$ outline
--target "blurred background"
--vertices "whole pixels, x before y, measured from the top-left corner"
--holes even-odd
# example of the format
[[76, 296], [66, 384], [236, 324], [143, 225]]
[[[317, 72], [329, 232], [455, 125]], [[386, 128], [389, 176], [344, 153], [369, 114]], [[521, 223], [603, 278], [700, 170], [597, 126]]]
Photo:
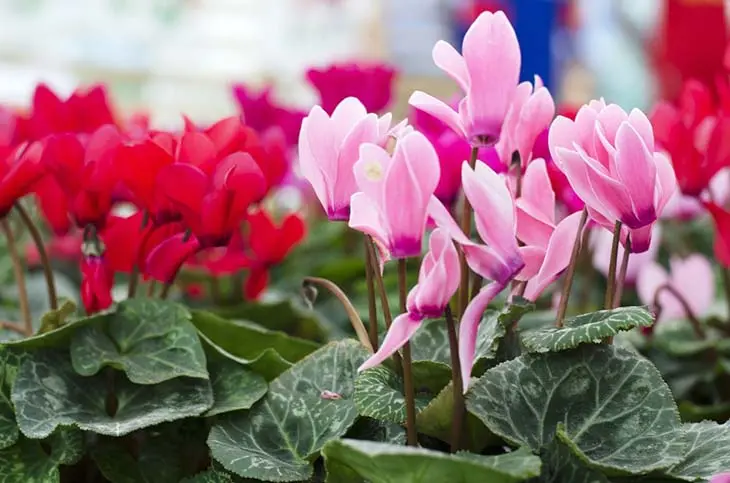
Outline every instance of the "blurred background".
[[399, 71], [395, 111], [403, 116], [408, 95], [414, 88], [445, 97], [456, 89], [431, 62], [431, 47], [440, 38], [458, 45], [466, 28], [482, 10], [504, 9], [516, 27], [523, 51], [523, 78], [541, 75], [560, 103], [574, 104], [600, 95], [627, 108], [649, 108], [657, 97], [674, 98], [685, 78], [696, 77], [709, 82], [721, 71], [726, 43], [726, 7], [723, 0], [67, 0], [0, 0], [0, 103], [22, 107], [27, 105], [37, 82], [44, 81], [60, 94], [68, 94], [77, 86], [100, 82], [107, 84], [116, 106], [125, 114], [145, 110], [156, 125], [179, 125], [181, 112], [203, 123], [237, 111], [230, 86], [239, 81], [256, 88], [272, 82], [276, 99], [293, 106], [308, 107], [316, 98], [304, 75], [307, 68], [341, 60], [373, 59], [392, 63]]

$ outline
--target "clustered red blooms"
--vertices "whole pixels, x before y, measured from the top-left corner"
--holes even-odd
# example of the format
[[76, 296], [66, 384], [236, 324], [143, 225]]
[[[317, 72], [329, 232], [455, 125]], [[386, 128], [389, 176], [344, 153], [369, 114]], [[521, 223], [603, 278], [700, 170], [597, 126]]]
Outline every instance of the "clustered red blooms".
[[[4, 109], [0, 111], [0, 215], [5, 216], [22, 196], [33, 193], [48, 225], [57, 236], [49, 244], [50, 254], [72, 255], [79, 261], [82, 275], [81, 296], [87, 312], [92, 313], [111, 306], [114, 274], [138, 271], [143, 277], [171, 284], [184, 262], [201, 264], [212, 273], [249, 271], [244, 296], [254, 300], [267, 286], [269, 269], [282, 260], [305, 235], [304, 222], [295, 214], [288, 215], [280, 224], [274, 222], [261, 203], [282, 181], [289, 171], [288, 147], [282, 133], [259, 133], [237, 116], [226, 118], [203, 128], [186, 119], [181, 133], [149, 129], [143, 117], [124, 124], [114, 117], [103, 86], [97, 86], [85, 91], [79, 90], [63, 101], [44, 85], [37, 86], [30, 111], [25, 114]], [[115, 207], [123, 203], [134, 205], [138, 211], [126, 218], [115, 213]]]

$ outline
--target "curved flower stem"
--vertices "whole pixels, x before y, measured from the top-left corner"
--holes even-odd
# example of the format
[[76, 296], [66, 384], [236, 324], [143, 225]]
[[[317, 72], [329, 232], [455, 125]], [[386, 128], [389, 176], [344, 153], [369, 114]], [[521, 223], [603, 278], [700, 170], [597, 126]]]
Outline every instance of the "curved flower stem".
[[450, 307], [447, 305], [444, 312], [447, 327], [449, 342], [452, 374], [453, 396], [454, 400], [453, 405], [451, 435], [451, 444], [450, 449], [453, 454], [461, 449], [462, 433], [466, 413], [465, 410], [465, 402], [458, 349], [458, 341], [455, 322]]
[[[465, 310], [469, 300], [469, 270], [463, 250], [459, 250], [459, 255], [461, 274], [459, 293], [459, 315], [461, 316]], [[468, 239], [471, 235], [472, 215], [472, 208], [466, 195], [464, 192], [461, 222], [461, 228]], [[471, 154], [469, 162], [469, 166], [474, 169], [477, 159], [478, 153], [478, 147], [472, 147]]]
[[58, 307], [57, 295], [53, 273], [49, 258], [40, 232], [36, 226], [28, 213], [20, 203], [16, 203], [15, 208], [29, 231], [38, 251], [43, 268], [47, 286], [49, 302], [49, 306], [51, 310], [56, 310]]
[[363, 237], [364, 244], [366, 263], [365, 269], [368, 294], [368, 306], [369, 328], [369, 337], [371, 348], [376, 352], [378, 348], [378, 328], [377, 309], [375, 295], [374, 279], [373, 274], [374, 270], [377, 270], [377, 260], [373, 260], [370, 255], [370, 250], [367, 248], [370, 242], [367, 236]]
[[318, 285], [326, 289], [336, 297], [344, 307], [353, 328], [361, 344], [370, 352], [374, 352], [366, 329], [356, 310], [346, 295], [336, 284], [329, 280], [323, 278], [311, 277], [305, 277], [303, 282], [306, 284]]
[[21, 334], [26, 335], [25, 328], [21, 324], [13, 322], [7, 321], [0, 321], [0, 329], [8, 330], [16, 332]]
[[606, 289], [604, 304], [604, 309], [611, 309], [613, 306], [613, 300], [615, 293], [616, 275], [618, 252], [618, 248], [620, 241], [620, 234], [622, 223], [617, 220], [614, 225], [612, 246], [609, 265], [607, 291]]
[[624, 249], [622, 260], [616, 285], [616, 289], [613, 301], [612, 308], [616, 308], [620, 306], [624, 287], [629, 259], [631, 251], [631, 242], [630, 235], [628, 235]]
[[562, 327], [567, 310], [573, 280], [577, 264], [578, 256], [582, 248], [583, 242], [583, 233], [587, 219], [587, 210], [585, 207], [582, 212], [574, 242], [572, 249], [571, 256], [567, 270], [562, 292], [559, 306], [556, 318], [556, 327]]
[[682, 294], [677, 291], [674, 287], [668, 284], [664, 284], [657, 289], [655, 293], [653, 305], [661, 310], [661, 305], [659, 301], [659, 295], [663, 290], [668, 292], [674, 296], [674, 297], [680, 304], [692, 326], [693, 330], [698, 337], [703, 340], [707, 338], [707, 335], [699, 320]]
[[[402, 348], [404, 390], [405, 394], [406, 418], [407, 442], [408, 446], [417, 446], [418, 442], [417, 436], [416, 423], [415, 393], [413, 381], [410, 343], [406, 342]], [[400, 307], [401, 313], [407, 312], [407, 264], [406, 259], [402, 258], [398, 260], [398, 280]]]
[[2, 229], [7, 240], [8, 251], [11, 257], [15, 279], [18, 289], [18, 296], [21, 315], [23, 322], [23, 333], [28, 337], [32, 336], [33, 332], [32, 321], [26, 285], [24, 268], [17, 249], [15, 238], [5, 217], [0, 222]]

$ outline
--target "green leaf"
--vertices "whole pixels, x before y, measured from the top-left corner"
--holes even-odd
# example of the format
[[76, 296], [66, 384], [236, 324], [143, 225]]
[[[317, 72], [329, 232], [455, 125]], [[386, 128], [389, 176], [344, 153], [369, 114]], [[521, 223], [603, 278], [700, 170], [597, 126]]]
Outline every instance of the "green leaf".
[[10, 398], [12, 387], [15, 381], [18, 368], [21, 362], [21, 356], [7, 348], [0, 347], [0, 449], [6, 448], [12, 446], [17, 441], [19, 433], [15, 415], [15, 411]]
[[[383, 365], [364, 371], [358, 375], [355, 381], [355, 387], [354, 400], [360, 415], [394, 423], [404, 423], [406, 419], [405, 399], [402, 378]], [[416, 394], [416, 410], [418, 411], [424, 408], [433, 396], [422, 392]]]
[[539, 479], [539, 483], [561, 483], [565, 482], [576, 483], [609, 483], [609, 480], [599, 471], [586, 467], [577, 456], [572, 453], [571, 449], [556, 438], [550, 445], [546, 447], [542, 454], [542, 459], [543, 463], [542, 473]]
[[225, 319], [247, 320], [273, 331], [280, 331], [302, 339], [323, 342], [327, 341], [327, 333], [315, 312], [304, 307], [295, 299], [284, 299], [270, 302], [248, 303], [232, 307], [216, 307], [213, 312]]
[[687, 422], [701, 422], [707, 420], [712, 420], [720, 422], [727, 421], [730, 417], [730, 403], [722, 403], [714, 405], [709, 405], [705, 406], [696, 404], [690, 401], [681, 401], [679, 404], [679, 409], [682, 421]]
[[[30, 438], [45, 438], [59, 426], [74, 425], [84, 430], [117, 437], [139, 429], [160, 423], [200, 415], [209, 409], [213, 403], [212, 389], [208, 380], [187, 378], [177, 378], [155, 385], [137, 385], [130, 382], [120, 373], [110, 372], [88, 377], [79, 376], [74, 370], [67, 354], [62, 351], [45, 350], [37, 351], [21, 365], [13, 389], [11, 398], [16, 410], [16, 418], [21, 432]], [[117, 412], [112, 417], [107, 413], [106, 402], [111, 381], [117, 401]], [[115, 376], [110, 381], [109, 374]]]
[[42, 448], [39, 441], [21, 438], [16, 444], [10, 447], [0, 450], [0, 482], [5, 483], [60, 483], [60, 474], [56, 462], [47, 455]]
[[85, 452], [83, 432], [74, 427], [58, 427], [46, 441], [51, 446], [52, 450], [51, 456], [58, 464], [71, 465], [78, 463], [82, 458]]
[[[422, 433], [448, 443], [451, 443], [451, 433], [454, 401], [453, 392], [453, 384], [450, 382], [430, 403], [417, 414], [416, 421], [418, 431]], [[464, 428], [464, 435], [463, 442], [468, 450], [479, 452], [485, 447], [500, 441], [478, 418], [471, 413], [467, 413]]]
[[208, 470], [194, 476], [181, 480], [180, 483], [231, 483], [232, 479], [231, 475], [221, 472], [214, 470]]
[[574, 348], [582, 344], [597, 344], [623, 330], [629, 330], [636, 327], [650, 327], [653, 323], [653, 316], [645, 307], [622, 307], [616, 309], [599, 311], [581, 315], [566, 320], [563, 328], [551, 327], [524, 332], [521, 336], [522, 343], [528, 352], [556, 352]]
[[[328, 470], [335, 464], [341, 469], [346, 468], [372, 483], [428, 483], [444, 481], [457, 481], [463, 483], [497, 483], [520, 482], [539, 475], [541, 463], [539, 458], [524, 450], [497, 456], [483, 456], [474, 454], [460, 453], [453, 455], [424, 449], [363, 441], [343, 439], [329, 442], [324, 448], [323, 453]], [[332, 481], [339, 481], [333, 477]]]
[[173, 441], [167, 440], [164, 435], [147, 434], [144, 439], [138, 440], [138, 457], [133, 456], [125, 446], [122, 440], [116, 439], [106, 439], [94, 445], [91, 455], [103, 476], [112, 483], [178, 483], [184, 476], [180, 455]]
[[590, 344], [570, 351], [521, 356], [491, 369], [471, 387], [467, 396], [467, 408], [493, 432], [516, 445], [526, 445], [537, 451], [551, 443], [557, 432], [559, 424], [565, 424], [565, 442], [588, 465], [606, 472], [640, 474], [669, 467], [681, 459], [684, 449], [675, 436], [680, 424], [678, 412], [669, 389], [654, 366], [644, 358], [630, 351], [613, 346]]
[[51, 348], [67, 347], [74, 334], [77, 330], [90, 325], [94, 325], [104, 320], [111, 318], [115, 309], [97, 313], [92, 316], [80, 318], [69, 322], [56, 329], [30, 337], [17, 340], [2, 341], [2, 345], [26, 350], [30, 349]]
[[268, 387], [263, 377], [247, 369], [240, 364], [230, 359], [222, 358], [209, 364], [209, 368], [214, 400], [214, 405], [204, 416], [210, 416], [250, 408], [253, 404], [264, 396], [267, 391]]
[[131, 382], [138, 384], [156, 384], [181, 376], [208, 379], [205, 356], [195, 328], [190, 321], [190, 314], [186, 308], [176, 303], [146, 298], [133, 298], [120, 303], [116, 313], [109, 319], [81, 328], [72, 337], [70, 351], [74, 370], [81, 375], [88, 376], [96, 374], [105, 366], [123, 370]]
[[58, 309], [47, 312], [40, 317], [40, 328], [38, 332], [39, 334], [46, 333], [61, 327], [66, 323], [66, 319], [74, 315], [77, 310], [76, 304], [72, 301], [67, 299], [63, 301]]
[[201, 332], [213, 343], [232, 355], [254, 363], [262, 359], [283, 359], [274, 369], [264, 372], [257, 371], [269, 380], [280, 374], [276, 370], [285, 370], [287, 363], [294, 363], [317, 349], [318, 345], [310, 341], [289, 336], [282, 332], [270, 331], [251, 322], [226, 320], [208, 312], [198, 311], [193, 311], [193, 322], [197, 328]]
[[308, 356], [270, 383], [268, 394], [249, 411], [225, 414], [212, 429], [208, 441], [213, 457], [228, 470], [244, 477], [267, 481], [298, 481], [308, 479], [313, 471], [311, 461], [327, 441], [342, 436], [353, 424], [358, 415], [353, 398], [356, 370], [367, 356], [367, 352], [353, 339], [329, 344]]
[[215, 359], [223, 357], [233, 361], [243, 366], [248, 367], [258, 374], [262, 375], [266, 381], [270, 381], [291, 367], [294, 364], [282, 358], [277, 352], [272, 349], [265, 349], [257, 358], [250, 360], [235, 356], [214, 343], [201, 332], [198, 330], [198, 335], [203, 344], [207, 357]]
[[398, 424], [386, 422], [365, 417], [360, 417], [346, 434], [345, 438], [381, 442], [400, 445], [406, 445], [406, 433], [404, 427]]
[[710, 421], [698, 423], [682, 424], [682, 438], [687, 444], [683, 460], [664, 472], [673, 477], [688, 481], [705, 481], [715, 474], [730, 471], [730, 427], [727, 423], [722, 425]]

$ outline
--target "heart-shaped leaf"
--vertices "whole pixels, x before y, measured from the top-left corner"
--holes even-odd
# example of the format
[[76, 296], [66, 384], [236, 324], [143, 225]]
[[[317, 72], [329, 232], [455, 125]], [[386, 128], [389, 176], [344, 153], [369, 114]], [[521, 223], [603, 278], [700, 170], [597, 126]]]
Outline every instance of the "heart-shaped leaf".
[[566, 320], [563, 328], [551, 327], [523, 332], [521, 336], [522, 343], [528, 352], [555, 352], [574, 348], [582, 344], [597, 344], [623, 330], [629, 330], [636, 327], [648, 327], [652, 325], [654, 319], [650, 312], [643, 307], [623, 307], [615, 309], [599, 311], [581, 315]]
[[80, 329], [90, 325], [94, 325], [104, 320], [109, 320], [116, 309], [97, 313], [92, 316], [80, 318], [75, 320], [69, 321], [58, 328], [23, 339], [3, 341], [3, 345], [19, 349], [28, 350], [32, 349], [68, 347], [69, 344], [75, 332]]
[[167, 301], [144, 298], [133, 298], [120, 303], [115, 314], [111, 317], [77, 330], [72, 337], [70, 351], [74, 370], [84, 376], [92, 376], [106, 366], [122, 369], [127, 375], [130, 381], [137, 384], [155, 384], [181, 376], [208, 379], [205, 355], [196, 330], [190, 321], [191, 315], [184, 306]]
[[[208, 410], [213, 404], [212, 390], [209, 381], [203, 379], [177, 378], [154, 385], [137, 385], [130, 382], [120, 373], [113, 372], [87, 377], [80, 376], [74, 371], [68, 354], [58, 350], [41, 350], [35, 352], [22, 363], [18, 372], [11, 397], [16, 410], [17, 422], [21, 432], [29, 437], [38, 439], [47, 437], [59, 426], [74, 425], [84, 430], [117, 437], [153, 425], [199, 415]], [[117, 404], [116, 412], [111, 417], [105, 404], [112, 383]]]
[[589, 468], [583, 464], [577, 456], [572, 453], [571, 449], [557, 438], [542, 451], [542, 459], [543, 463], [542, 472], [539, 479], [539, 483], [561, 483], [565, 482], [576, 483], [609, 483], [609, 479], [597, 470]]
[[684, 445], [676, 437], [680, 422], [678, 412], [669, 389], [654, 366], [644, 358], [630, 351], [612, 346], [591, 344], [569, 351], [521, 356], [491, 369], [472, 386], [467, 396], [467, 408], [491, 430], [516, 445], [526, 445], [537, 451], [551, 443], [560, 425], [564, 425], [565, 442], [589, 466], [616, 474], [643, 474], [679, 463], [684, 454]]
[[406, 445], [406, 433], [404, 427], [398, 424], [386, 422], [365, 417], [360, 417], [344, 437], [354, 439], [388, 443], [399, 445]]
[[344, 340], [331, 343], [308, 356], [270, 383], [268, 394], [249, 411], [227, 414], [212, 428], [208, 441], [213, 457], [228, 470], [247, 478], [269, 481], [299, 481], [309, 479], [313, 470], [311, 461], [327, 441], [342, 436], [355, 422], [357, 411], [353, 398], [356, 370], [369, 354], [354, 340]]
[[19, 433], [15, 415], [15, 411], [11, 401], [11, 391], [16, 378], [16, 374], [24, 356], [22, 353], [16, 352], [8, 348], [4, 348], [0, 347], [0, 449], [6, 448], [12, 446], [17, 441]]
[[243, 409], [249, 409], [253, 404], [264, 396], [268, 387], [263, 377], [247, 369], [240, 364], [230, 359], [220, 358], [219, 360], [213, 361], [209, 364], [209, 369], [214, 399], [214, 405], [204, 416], [212, 416]]
[[686, 481], [704, 481], [716, 474], [730, 471], [730, 425], [726, 424], [721, 425], [714, 422], [705, 422], [686, 424], [682, 426], [683, 439], [688, 443], [683, 460], [665, 472], [671, 476]]
[[[387, 367], [381, 365], [358, 374], [355, 384], [355, 390], [354, 399], [360, 415], [394, 423], [404, 423], [406, 419], [405, 398], [403, 391], [403, 383], [401, 378]], [[432, 398], [431, 394], [421, 392], [416, 395], [416, 408], [418, 412], [425, 407]]]
[[[444, 481], [457, 481], [463, 483], [504, 483], [521, 482], [540, 474], [541, 460], [527, 449], [496, 456], [484, 456], [466, 453], [449, 454], [425, 449], [346, 439], [330, 441], [325, 447], [323, 452], [328, 470], [332, 472], [347, 469], [349, 474], [355, 473], [365, 480], [375, 483], [427, 483]], [[341, 481], [337, 476], [330, 478], [328, 474], [328, 481]]]
[[75, 428], [59, 428], [51, 437], [42, 442], [20, 436], [16, 444], [0, 450], [0, 480], [4, 483], [60, 483], [59, 465], [68, 465], [77, 463], [82, 457], [84, 449], [83, 434]]

